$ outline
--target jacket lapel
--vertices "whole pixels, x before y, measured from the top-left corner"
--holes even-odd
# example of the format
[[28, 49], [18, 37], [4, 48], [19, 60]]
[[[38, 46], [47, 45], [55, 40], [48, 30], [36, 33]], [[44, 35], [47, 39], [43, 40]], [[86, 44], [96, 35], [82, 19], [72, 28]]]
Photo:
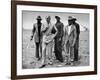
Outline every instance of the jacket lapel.
[[71, 25], [71, 29], [70, 34], [72, 33], [74, 29], [73, 30], [73, 25]]
[[[71, 25], [70, 34], [69, 34], [70, 36], [73, 31], [74, 30], [73, 25]], [[66, 29], [66, 33], [68, 36], [68, 25]]]

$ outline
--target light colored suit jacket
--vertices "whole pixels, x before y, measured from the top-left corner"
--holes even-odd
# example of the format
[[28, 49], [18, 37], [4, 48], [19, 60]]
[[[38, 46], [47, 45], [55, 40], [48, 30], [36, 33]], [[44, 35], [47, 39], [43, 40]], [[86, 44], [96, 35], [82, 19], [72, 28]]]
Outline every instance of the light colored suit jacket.
[[64, 41], [66, 45], [68, 41], [70, 45], [70, 46], [74, 46], [74, 45], [76, 41], [77, 34], [76, 33], [76, 29], [75, 25], [71, 25], [70, 34], [68, 34], [68, 25], [67, 25], [64, 30]]
[[[39, 41], [39, 35], [37, 23], [36, 22], [33, 26], [32, 34], [34, 35], [34, 41], [38, 43]], [[42, 39], [42, 33], [45, 29], [44, 23], [43, 25], [42, 23], [41, 28], [40, 35], [41, 33], [40, 39]]]
[[[43, 42], [47, 42], [48, 43], [52, 41], [53, 41], [53, 40], [57, 33], [57, 29], [56, 29], [55, 25], [51, 24], [53, 23], [46, 24], [48, 23], [45, 23], [45, 27], [48, 29], [46, 31], [43, 35]], [[52, 31], [55, 30], [55, 32], [53, 34]]]

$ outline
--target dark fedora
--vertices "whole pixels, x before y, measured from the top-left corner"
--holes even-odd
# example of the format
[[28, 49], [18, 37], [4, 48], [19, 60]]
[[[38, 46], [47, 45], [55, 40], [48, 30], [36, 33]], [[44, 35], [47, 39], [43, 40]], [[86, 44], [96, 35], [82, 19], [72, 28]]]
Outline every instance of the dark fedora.
[[42, 20], [41, 16], [37, 16], [37, 20]]
[[60, 17], [59, 16], [55, 16], [56, 19], [60, 19]]

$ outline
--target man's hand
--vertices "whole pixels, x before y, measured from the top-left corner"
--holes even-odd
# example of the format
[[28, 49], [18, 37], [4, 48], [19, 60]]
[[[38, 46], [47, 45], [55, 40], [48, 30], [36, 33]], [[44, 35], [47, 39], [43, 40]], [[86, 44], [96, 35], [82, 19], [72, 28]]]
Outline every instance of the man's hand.
[[30, 41], [33, 40], [33, 36], [32, 35]]

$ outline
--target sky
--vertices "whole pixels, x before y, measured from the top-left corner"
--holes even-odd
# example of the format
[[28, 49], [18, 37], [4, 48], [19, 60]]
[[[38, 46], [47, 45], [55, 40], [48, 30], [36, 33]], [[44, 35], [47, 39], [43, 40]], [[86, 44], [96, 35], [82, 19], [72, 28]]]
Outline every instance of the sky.
[[45, 23], [46, 22], [46, 18], [45, 20], [46, 16], [51, 16], [51, 21], [54, 25], [56, 22], [55, 16], [59, 16], [61, 19], [61, 21], [64, 25], [65, 27], [68, 23], [68, 16], [71, 16], [76, 18], [77, 19], [77, 23], [81, 24], [80, 25], [80, 30], [83, 31], [84, 31], [84, 30], [83, 26], [87, 27], [89, 30], [90, 25], [89, 14], [85, 13], [70, 13], [64, 12], [66, 13], [62, 12], [49, 12], [39, 11], [41, 12], [37, 11], [22, 11], [22, 16], [23, 28], [26, 29], [32, 29], [33, 28], [33, 24], [37, 22], [36, 21], [37, 16], [41, 16], [42, 18], [42, 23]]

